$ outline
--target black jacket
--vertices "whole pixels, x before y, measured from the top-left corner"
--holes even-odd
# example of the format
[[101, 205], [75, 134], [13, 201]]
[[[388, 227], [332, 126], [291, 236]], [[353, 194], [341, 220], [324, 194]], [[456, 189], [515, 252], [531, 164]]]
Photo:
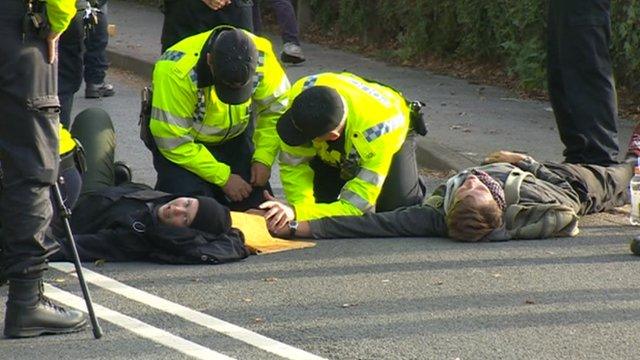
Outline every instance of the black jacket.
[[[146, 185], [133, 183], [127, 183], [122, 185], [106, 188], [100, 191], [82, 195], [72, 211], [71, 224], [81, 261], [91, 261], [102, 259], [109, 261], [148, 261], [177, 264], [215, 264], [239, 260], [247, 257], [249, 253], [244, 246], [244, 237], [240, 231], [231, 227], [229, 210], [220, 204], [220, 216], [210, 220], [217, 222], [218, 233], [209, 233], [189, 228], [180, 228], [159, 224], [154, 212], [156, 207], [179, 196], [153, 190]], [[70, 253], [67, 247], [63, 246], [63, 250], [52, 260], [71, 259]], [[65, 238], [58, 232], [57, 236], [61, 241]]]

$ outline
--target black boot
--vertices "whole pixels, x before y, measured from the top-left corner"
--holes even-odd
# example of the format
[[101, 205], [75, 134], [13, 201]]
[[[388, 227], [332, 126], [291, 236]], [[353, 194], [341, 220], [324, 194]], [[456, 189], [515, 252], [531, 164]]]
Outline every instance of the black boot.
[[43, 288], [42, 279], [13, 279], [9, 279], [9, 290], [5, 316], [5, 323], [4, 334], [8, 337], [33, 337], [45, 334], [58, 334], [74, 332], [82, 330], [87, 324], [86, 316], [82, 312], [75, 310], [68, 310], [55, 304], [43, 295]]
[[117, 186], [122, 184], [126, 182], [132, 182], [132, 171], [130, 167], [126, 163], [122, 161], [116, 161], [114, 164], [114, 184]]

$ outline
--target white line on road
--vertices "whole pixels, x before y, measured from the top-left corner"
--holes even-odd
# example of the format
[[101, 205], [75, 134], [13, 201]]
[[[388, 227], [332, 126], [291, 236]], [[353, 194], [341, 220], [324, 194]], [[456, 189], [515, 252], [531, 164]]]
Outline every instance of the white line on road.
[[[145, 323], [137, 319], [122, 314], [100, 305], [93, 303], [96, 316], [121, 327], [147, 339], [178, 351], [189, 356], [202, 360], [215, 359], [227, 360], [232, 358], [195, 343], [174, 335], [168, 332]], [[46, 295], [52, 299], [70, 306], [77, 308], [86, 312], [86, 305], [83, 298], [77, 296], [45, 283], [45, 289]]]
[[[84, 276], [87, 281], [97, 286], [164, 312], [169, 313], [228, 336], [287, 359], [304, 360], [325, 360], [318, 356], [251, 331], [225, 321], [189, 308], [127, 285], [110, 278], [87, 269], [83, 269]], [[75, 275], [72, 263], [50, 263], [49, 266], [63, 272]]]

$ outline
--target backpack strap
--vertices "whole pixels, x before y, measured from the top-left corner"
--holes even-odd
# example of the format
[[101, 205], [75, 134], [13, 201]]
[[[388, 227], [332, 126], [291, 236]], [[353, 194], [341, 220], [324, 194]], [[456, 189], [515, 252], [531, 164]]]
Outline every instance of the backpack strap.
[[504, 188], [505, 194], [505, 200], [507, 205], [517, 204], [520, 200], [520, 189], [521, 185], [525, 178], [529, 176], [534, 176], [530, 172], [524, 171], [518, 168], [514, 168], [509, 174], [505, 182]]

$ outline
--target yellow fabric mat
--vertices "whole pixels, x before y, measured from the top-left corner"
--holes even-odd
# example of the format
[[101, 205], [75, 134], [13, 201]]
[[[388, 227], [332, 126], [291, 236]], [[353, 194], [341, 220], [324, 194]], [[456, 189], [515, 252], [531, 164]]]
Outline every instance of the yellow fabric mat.
[[317, 245], [313, 242], [305, 241], [297, 241], [285, 240], [273, 237], [269, 232], [267, 228], [266, 221], [262, 216], [258, 215], [231, 211], [232, 226], [242, 231], [245, 237], [245, 245], [252, 254], [266, 254], [290, 250], [309, 248]]

